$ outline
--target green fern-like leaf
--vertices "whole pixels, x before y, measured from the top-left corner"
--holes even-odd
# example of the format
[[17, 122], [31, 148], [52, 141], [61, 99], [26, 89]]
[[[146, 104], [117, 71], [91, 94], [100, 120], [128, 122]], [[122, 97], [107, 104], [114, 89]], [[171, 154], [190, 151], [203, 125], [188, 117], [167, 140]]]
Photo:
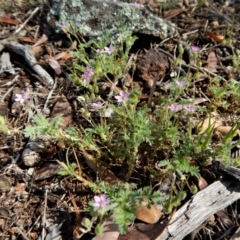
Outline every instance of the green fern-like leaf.
[[26, 137], [35, 138], [40, 136], [44, 134], [46, 134], [50, 135], [54, 137], [57, 137], [59, 132], [59, 126], [60, 126], [62, 122], [62, 118], [59, 116], [56, 117], [51, 120], [51, 121], [41, 114], [38, 114], [33, 117], [33, 125], [31, 126], [27, 126], [24, 131], [25, 138]]

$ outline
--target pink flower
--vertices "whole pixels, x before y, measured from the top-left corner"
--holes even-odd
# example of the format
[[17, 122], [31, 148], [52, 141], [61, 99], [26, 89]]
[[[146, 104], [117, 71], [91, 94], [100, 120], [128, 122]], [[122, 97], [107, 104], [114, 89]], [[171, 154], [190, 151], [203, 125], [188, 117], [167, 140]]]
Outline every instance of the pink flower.
[[119, 95], [120, 96], [115, 96], [115, 99], [117, 99], [117, 102], [122, 102], [127, 100], [130, 94], [131, 93], [125, 92], [122, 90], [120, 90]]
[[105, 104], [104, 103], [100, 101], [99, 101], [95, 103], [92, 103], [91, 106], [93, 107], [100, 108], [101, 107]]
[[179, 87], [183, 87], [186, 83], [183, 79], [182, 81], [175, 81], [175, 82]]
[[182, 109], [182, 105], [176, 104], [178, 103], [175, 103], [171, 104], [169, 107], [168, 105], [168, 109], [169, 109], [173, 112], [177, 112], [181, 110]]
[[106, 198], [106, 195], [104, 194], [99, 195], [101, 196], [94, 196], [94, 201], [93, 206], [96, 208], [103, 208], [110, 203], [110, 200]]
[[104, 53], [105, 51], [102, 49], [97, 49], [96, 52], [100, 54]]
[[18, 101], [22, 104], [25, 100], [30, 99], [29, 89], [27, 88], [25, 92], [26, 93], [20, 94], [15, 94], [15, 99], [13, 100]]
[[188, 112], [195, 112], [197, 108], [198, 107], [190, 104], [186, 106], [184, 106], [184, 109]]
[[200, 51], [200, 48], [196, 46], [192, 45], [191, 47], [192, 51], [196, 51], [194, 52]]
[[83, 80], [83, 83], [86, 84], [90, 82], [91, 78], [94, 74], [94, 69], [91, 67], [87, 66], [85, 71], [82, 76]]
[[135, 7], [140, 8], [144, 7], [143, 4], [136, 2], [134, 2]]
[[115, 50], [115, 48], [111, 43], [109, 47], [104, 47], [104, 52], [110, 54]]

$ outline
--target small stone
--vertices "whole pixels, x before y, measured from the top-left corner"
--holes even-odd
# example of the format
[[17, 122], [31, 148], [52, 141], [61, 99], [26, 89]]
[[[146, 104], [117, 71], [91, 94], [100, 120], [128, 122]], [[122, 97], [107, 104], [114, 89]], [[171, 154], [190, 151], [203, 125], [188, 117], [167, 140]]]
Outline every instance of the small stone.
[[31, 150], [32, 149], [26, 148], [23, 152], [21, 157], [25, 165], [31, 167], [37, 165], [41, 159], [40, 155], [36, 152]]
[[217, 21], [213, 21], [210, 23], [211, 27], [215, 28], [219, 27], [219, 22]]
[[1, 192], [6, 192], [10, 190], [12, 185], [11, 180], [7, 177], [3, 175], [1, 175], [0, 178], [0, 192], [3, 193]]

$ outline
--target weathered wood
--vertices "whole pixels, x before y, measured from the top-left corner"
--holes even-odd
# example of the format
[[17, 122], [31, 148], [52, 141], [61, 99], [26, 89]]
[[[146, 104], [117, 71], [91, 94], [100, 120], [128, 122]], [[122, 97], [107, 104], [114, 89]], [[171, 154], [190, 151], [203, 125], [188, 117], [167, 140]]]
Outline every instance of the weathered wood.
[[54, 81], [50, 75], [38, 64], [36, 59], [29, 47], [16, 42], [9, 42], [5, 44], [3, 44], [5, 48], [10, 50], [22, 56], [25, 60], [29, 67], [31, 67], [34, 72], [48, 85], [52, 86], [54, 83]]
[[234, 182], [230, 180], [224, 179], [215, 182], [199, 192], [195, 195], [182, 207], [175, 213], [168, 226], [163, 232], [156, 240], [180, 240], [190, 233], [199, 226], [213, 214], [220, 210], [225, 208], [240, 198], [240, 183]]

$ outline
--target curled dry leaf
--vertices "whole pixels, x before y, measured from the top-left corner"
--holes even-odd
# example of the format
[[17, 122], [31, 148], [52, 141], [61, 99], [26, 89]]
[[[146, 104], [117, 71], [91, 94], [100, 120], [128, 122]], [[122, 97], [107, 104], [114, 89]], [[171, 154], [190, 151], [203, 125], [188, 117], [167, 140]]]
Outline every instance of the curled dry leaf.
[[144, 222], [151, 224], [153, 224], [157, 222], [163, 214], [155, 205], [151, 204], [149, 209], [146, 201], [144, 201], [140, 204], [142, 205], [136, 204], [136, 212], [135, 214], [136, 218]]
[[200, 190], [201, 190], [208, 186], [208, 184], [204, 178], [200, 176], [198, 179], [198, 186]]
[[197, 105], [204, 102], [209, 101], [208, 99], [204, 98], [196, 98], [195, 100], [194, 98], [194, 103], [192, 104]]
[[72, 121], [72, 108], [66, 97], [63, 95], [59, 97], [53, 108], [52, 113], [51, 111], [50, 117], [53, 118], [57, 116], [61, 116], [63, 120], [63, 121], [60, 127], [63, 129], [65, 129]]
[[68, 49], [69, 50], [75, 50], [77, 47], [77, 42], [78, 41], [74, 40], [71, 45]]
[[62, 52], [54, 56], [54, 59], [56, 60], [63, 59], [61, 60], [66, 60], [72, 57], [68, 52]]
[[177, 16], [178, 15], [184, 11], [182, 8], [175, 9], [173, 8], [171, 9], [170, 10], [165, 12], [163, 16], [163, 19], [170, 19]]
[[213, 51], [209, 53], [207, 61], [207, 68], [209, 72], [215, 72], [217, 69], [217, 61], [218, 61], [215, 53]]
[[212, 39], [218, 43], [220, 43], [224, 40], [224, 36], [220, 35], [217, 35], [211, 32], [208, 32], [208, 30], [205, 34], [205, 35], [210, 37]]
[[113, 185], [117, 183], [117, 182], [121, 182], [121, 181], [113, 172], [108, 169], [106, 168], [108, 167], [100, 166], [99, 165], [98, 170], [101, 180], [106, 182], [110, 184], [108, 185]]
[[57, 75], [60, 75], [62, 71], [61, 72], [61, 67], [59, 63], [58, 64], [58, 60], [57, 62], [51, 55], [49, 58], [49, 64], [54, 70]]
[[48, 37], [44, 34], [42, 36], [33, 46], [38, 46], [42, 44], [47, 42], [48, 41]]
[[[232, 129], [232, 127], [230, 126], [218, 126], [220, 127], [216, 127], [215, 130], [216, 131], [223, 135], [224, 136], [228, 134]], [[237, 134], [239, 135], [240, 132], [237, 128], [234, 133], [234, 135]]]

